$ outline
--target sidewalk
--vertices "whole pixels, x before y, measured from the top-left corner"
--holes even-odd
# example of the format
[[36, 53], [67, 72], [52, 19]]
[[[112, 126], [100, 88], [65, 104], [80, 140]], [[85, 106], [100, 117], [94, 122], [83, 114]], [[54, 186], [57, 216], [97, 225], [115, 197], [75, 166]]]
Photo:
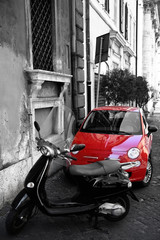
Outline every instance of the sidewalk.
[[158, 99], [156, 104], [155, 105], [154, 114], [159, 114], [160, 112], [160, 99]]

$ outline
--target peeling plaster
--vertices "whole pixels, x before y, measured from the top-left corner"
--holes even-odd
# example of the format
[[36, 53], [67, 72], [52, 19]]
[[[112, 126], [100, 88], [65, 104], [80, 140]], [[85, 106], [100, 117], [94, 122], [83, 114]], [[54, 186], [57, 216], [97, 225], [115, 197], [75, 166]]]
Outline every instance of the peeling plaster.
[[29, 140], [29, 127], [30, 129], [29, 117], [27, 104], [27, 100], [25, 95], [23, 93], [23, 96], [21, 102], [21, 106], [20, 113], [21, 111], [20, 124], [20, 137], [18, 145], [19, 153], [19, 159], [23, 159], [29, 157], [30, 153], [29, 145], [30, 147]]
[[[32, 161], [31, 158], [26, 159], [28, 160], [21, 161], [16, 164], [9, 167], [0, 172], [0, 183], [1, 181], [0, 188], [0, 208], [2, 208], [6, 202], [11, 203], [11, 202], [13, 199], [23, 187], [24, 178], [30, 169], [32, 165]], [[11, 180], [8, 176], [12, 176], [12, 182]]]
[[1, 77], [0, 100], [0, 169], [5, 168], [29, 156], [29, 121], [27, 105], [28, 103], [28, 99], [26, 85], [23, 73], [24, 65], [26, 65], [26, 61], [22, 55], [15, 55], [11, 48], [6, 45], [1, 48], [0, 46], [0, 73]]
[[11, 46], [12, 50], [16, 53], [14, 54], [18, 55], [20, 51], [21, 54], [25, 54], [25, 49], [26, 37], [24, 29], [25, 29], [25, 15], [22, 9], [24, 9], [24, 1], [18, 0], [15, 1], [11, 0], [1, 0], [0, 3], [0, 42], [1, 46], [5, 46], [6, 45]]
[[[8, 149], [8, 151], [3, 151], [5, 152], [1, 153], [1, 160], [3, 160], [3, 162], [1, 164], [1, 168], [5, 168], [12, 164], [13, 164], [21, 160], [29, 157], [30, 156], [30, 152], [29, 135], [29, 127], [30, 127], [28, 111], [27, 104], [27, 100], [25, 94], [22, 97], [21, 104], [19, 112], [19, 119], [20, 117], [19, 124], [18, 137], [15, 143], [15, 147], [12, 146], [11, 145], [12, 149]], [[9, 121], [6, 121], [7, 117], [5, 112], [4, 117], [4, 119], [2, 119], [3, 123], [4, 131], [6, 135], [7, 133], [8, 138], [13, 140], [15, 141], [14, 136], [9, 130], [6, 123]]]

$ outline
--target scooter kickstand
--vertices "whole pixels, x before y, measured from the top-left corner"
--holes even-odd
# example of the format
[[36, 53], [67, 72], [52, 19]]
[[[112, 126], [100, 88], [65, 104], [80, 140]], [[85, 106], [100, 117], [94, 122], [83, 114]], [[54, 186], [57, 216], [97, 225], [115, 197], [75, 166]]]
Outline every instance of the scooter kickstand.
[[99, 223], [98, 218], [98, 211], [96, 211], [94, 216], [95, 218], [94, 225], [92, 226], [96, 229], [99, 229], [100, 231], [100, 228], [98, 224]]
[[[93, 226], [93, 228], [97, 229], [101, 229], [98, 227], [98, 211], [95, 211], [93, 214], [92, 212], [88, 218], [89, 222], [91, 222], [92, 225], [92, 220], [94, 221]], [[93, 219], [93, 218], [94, 218], [95, 219]]]

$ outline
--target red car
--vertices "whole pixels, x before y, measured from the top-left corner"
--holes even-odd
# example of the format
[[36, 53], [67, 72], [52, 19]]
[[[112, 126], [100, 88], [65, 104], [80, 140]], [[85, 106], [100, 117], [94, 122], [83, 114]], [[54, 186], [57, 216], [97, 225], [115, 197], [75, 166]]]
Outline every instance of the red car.
[[134, 107], [120, 106], [107, 106], [105, 107], [100, 107], [92, 110], [87, 116], [73, 140], [72, 145], [77, 144], [85, 144], [85, 148], [78, 152], [74, 152], [73, 156], [77, 158], [77, 161], [72, 161], [72, 164], [87, 164], [107, 159], [119, 160], [121, 162], [125, 162], [136, 161], [138, 166], [132, 168], [128, 170], [129, 177], [132, 182], [139, 181], [143, 186], [147, 186], [150, 183], [153, 169], [152, 168], [151, 156], [152, 146], [152, 132], [158, 131], [155, 126], [149, 126], [146, 120], [142, 109]]

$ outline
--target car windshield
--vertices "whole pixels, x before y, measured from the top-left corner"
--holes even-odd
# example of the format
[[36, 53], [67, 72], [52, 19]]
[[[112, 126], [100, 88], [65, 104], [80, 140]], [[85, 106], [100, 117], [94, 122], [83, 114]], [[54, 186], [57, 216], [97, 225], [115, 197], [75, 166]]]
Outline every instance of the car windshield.
[[84, 123], [81, 129], [82, 132], [97, 133], [110, 134], [131, 135], [140, 135], [142, 134], [142, 130], [140, 117], [140, 113], [136, 112], [121, 111], [107, 110], [102, 110], [98, 111], [92, 111]]

